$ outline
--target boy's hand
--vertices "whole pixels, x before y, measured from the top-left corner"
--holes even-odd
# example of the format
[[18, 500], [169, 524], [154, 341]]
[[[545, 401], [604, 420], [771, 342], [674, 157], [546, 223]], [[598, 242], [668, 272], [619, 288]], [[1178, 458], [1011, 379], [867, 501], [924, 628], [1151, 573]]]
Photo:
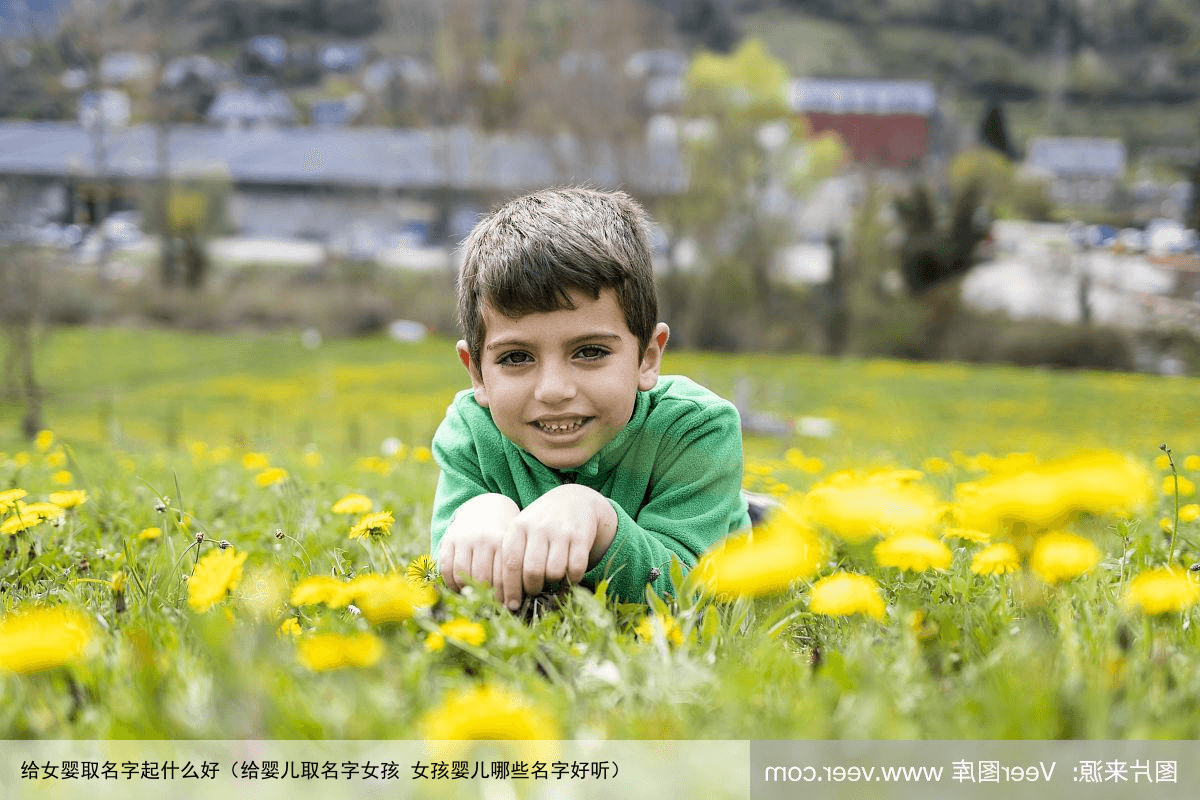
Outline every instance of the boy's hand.
[[438, 562], [442, 576], [448, 588], [460, 593], [467, 579], [489, 583], [497, 588], [498, 596], [502, 582], [501, 548], [507, 530], [520, 511], [515, 502], [502, 494], [485, 494], [476, 496], [459, 507], [440, 544]]
[[611, 545], [617, 526], [616, 514], [608, 500], [595, 490], [576, 484], [565, 484], [547, 492], [517, 514], [508, 525], [501, 548], [502, 577], [496, 584], [503, 602], [511, 609], [519, 608], [523, 593], [533, 595], [540, 593], [546, 583], [566, 579], [573, 584], [581, 580], [588, 569], [598, 563]]

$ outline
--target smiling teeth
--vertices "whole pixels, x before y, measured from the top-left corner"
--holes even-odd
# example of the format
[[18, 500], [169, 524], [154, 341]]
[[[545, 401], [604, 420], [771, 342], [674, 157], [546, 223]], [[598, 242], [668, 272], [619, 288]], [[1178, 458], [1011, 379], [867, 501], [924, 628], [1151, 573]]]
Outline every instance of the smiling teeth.
[[583, 424], [583, 420], [579, 420], [568, 424], [560, 424], [538, 423], [538, 427], [544, 431], [552, 433], [561, 433], [573, 431], [578, 428]]

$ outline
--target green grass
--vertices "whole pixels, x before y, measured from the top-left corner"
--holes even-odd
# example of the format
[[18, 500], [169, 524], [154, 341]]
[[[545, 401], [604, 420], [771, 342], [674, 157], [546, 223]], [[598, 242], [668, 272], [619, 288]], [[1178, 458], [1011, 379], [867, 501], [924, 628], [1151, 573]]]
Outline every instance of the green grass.
[[[1159, 520], [1173, 518], [1174, 497], [1157, 492], [1152, 505], [1127, 518], [1096, 516], [1066, 523], [1101, 547], [1105, 560], [1081, 578], [1051, 587], [1028, 573], [980, 577], [968, 569], [978, 545], [954, 541], [950, 567], [910, 574], [876, 564], [870, 547], [831, 538], [816, 578], [842, 568], [874, 576], [888, 608], [881, 620], [813, 613], [806, 579], [778, 596], [721, 603], [687, 594], [654, 612], [678, 621], [679, 640], [633, 633], [646, 609], [607, 605], [585, 591], [528, 622], [501, 609], [485, 591], [439, 595], [436, 606], [409, 619], [373, 625], [343, 608], [290, 604], [290, 590], [309, 575], [350, 577], [402, 568], [425, 550], [436, 469], [422, 450], [465, 376], [447, 338], [406, 345], [380, 339], [331, 341], [307, 351], [296, 336], [233, 337], [112, 329], [52, 331], [38, 355], [55, 442], [45, 453], [11, 437], [0, 439], [0, 490], [19, 486], [37, 501], [59, 487], [60, 471], [89, 496], [63, 523], [0, 537], [0, 616], [46, 603], [80, 609], [97, 629], [87, 652], [67, 664], [31, 674], [0, 674], [0, 733], [5, 738], [412, 738], [444, 718], [447, 697], [471, 685], [503, 686], [537, 709], [552, 735], [621, 738], [1196, 738], [1200, 733], [1200, 678], [1195, 671], [1196, 609], [1145, 619], [1124, 604], [1130, 576], [1169, 559]], [[667, 353], [665, 371], [688, 374], [730, 398], [745, 384], [756, 410], [791, 419], [817, 415], [834, 421], [830, 439], [747, 437], [752, 484], [802, 494], [838, 469], [920, 468], [935, 455], [953, 465], [920, 481], [949, 501], [955, 485], [981, 477], [970, 456], [1025, 451], [1045, 460], [1096, 447], [1129, 453], [1157, 476], [1158, 443], [1169, 442], [1183, 476], [1200, 481], [1183, 463], [1200, 449], [1195, 417], [1200, 380], [775, 356]], [[316, 672], [300, 662], [297, 641], [276, 631], [291, 618], [306, 635], [372, 633], [384, 655], [375, 664]], [[206, 557], [222, 539], [249, 557], [230, 597], [201, 613], [186, 602], [198, 530]], [[396, 517], [390, 537], [349, 540], [351, 519], [331, 512], [334, 500], [359, 491]], [[459, 617], [482, 623], [486, 639], [428, 650], [426, 640], [437, 624]], [[282, 484], [261, 487], [242, 459], [255, 452], [290, 475]], [[1181, 522], [1175, 555], [1196, 561], [1197, 521]], [[0, 409], [0, 432], [15, 431], [20, 409], [10, 403]], [[404, 457], [380, 455], [386, 437], [401, 439]], [[798, 469], [797, 451], [821, 461], [807, 471]], [[127, 582], [120, 602], [111, 582], [120, 571]], [[157, 540], [138, 537], [152, 525], [163, 531]]]

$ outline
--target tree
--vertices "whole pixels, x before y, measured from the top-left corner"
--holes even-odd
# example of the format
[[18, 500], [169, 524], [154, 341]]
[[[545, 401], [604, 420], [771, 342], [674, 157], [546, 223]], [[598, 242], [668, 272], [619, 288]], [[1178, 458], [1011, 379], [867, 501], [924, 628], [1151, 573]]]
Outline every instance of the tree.
[[698, 346], [749, 347], [762, 345], [773, 295], [771, 270], [777, 250], [786, 242], [789, 230], [782, 217], [768, 213], [768, 194], [803, 193], [821, 177], [839, 168], [846, 154], [835, 136], [810, 140], [807, 122], [793, 114], [786, 99], [790, 78], [787, 68], [756, 39], [747, 39], [731, 54], [700, 53], [694, 57], [686, 77], [685, 115], [680, 137], [686, 150], [689, 178], [686, 192], [661, 202], [658, 210], [672, 240], [692, 239], [699, 247], [701, 268], [699, 275], [682, 277], [673, 263], [663, 292], [669, 305], [679, 306], [674, 316], [683, 320], [680, 333], [683, 341]]
[[959, 187], [952, 195], [949, 210], [944, 214], [939, 211], [932, 191], [925, 183], [917, 183], [908, 197], [899, 196], [893, 201], [904, 231], [904, 239], [899, 249], [900, 272], [910, 297], [920, 301], [924, 310], [917, 355], [924, 358], [934, 358], [940, 355], [946, 333], [959, 307], [960, 279], [977, 263], [976, 248], [988, 235], [990, 215], [984, 203], [985, 191], [981, 181], [972, 180]]

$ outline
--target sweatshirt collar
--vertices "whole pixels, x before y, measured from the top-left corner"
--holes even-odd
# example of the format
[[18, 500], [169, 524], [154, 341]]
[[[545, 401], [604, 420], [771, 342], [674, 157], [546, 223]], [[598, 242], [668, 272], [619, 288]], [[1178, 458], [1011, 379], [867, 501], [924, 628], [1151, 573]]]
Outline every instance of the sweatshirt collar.
[[638, 391], [635, 398], [635, 406], [630, 420], [615, 436], [587, 461], [577, 467], [558, 470], [547, 467], [526, 450], [514, 444], [524, 461], [532, 467], [538, 466], [551, 472], [562, 481], [578, 482], [582, 479], [590, 480], [611, 470], [621, 459], [632, 444], [648, 416], [650, 403], [648, 392]]

